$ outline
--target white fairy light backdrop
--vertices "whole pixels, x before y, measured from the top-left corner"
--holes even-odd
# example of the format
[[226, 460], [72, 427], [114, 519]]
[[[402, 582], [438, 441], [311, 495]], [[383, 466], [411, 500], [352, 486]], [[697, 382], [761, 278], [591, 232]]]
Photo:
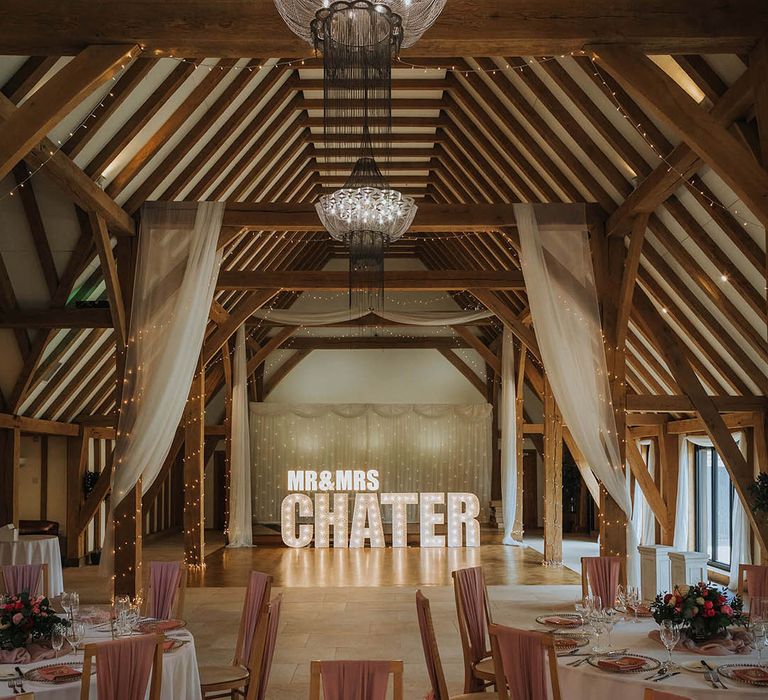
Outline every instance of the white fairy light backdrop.
[[[438, 494], [446, 505], [439, 506], [435, 517], [445, 517], [451, 505], [446, 493], [473, 493], [479, 498], [479, 521], [487, 520], [487, 506], [490, 496], [491, 454], [491, 407], [487, 404], [466, 405], [358, 404], [315, 404], [291, 405], [268, 403], [252, 403], [250, 413], [253, 510], [255, 522], [281, 523], [281, 502], [289, 493], [287, 475], [292, 470], [330, 471], [354, 469], [378, 470], [379, 493], [405, 495], [425, 492]], [[331, 494], [319, 491], [313, 494], [315, 519], [322, 513], [315, 537], [327, 545], [327, 527], [339, 507], [349, 509], [355, 501], [354, 496], [342, 505], [339, 491], [334, 493], [332, 512], [326, 501]], [[399, 506], [407, 508], [408, 522], [426, 521], [413, 499], [403, 498]], [[387, 504], [380, 510], [383, 521], [390, 521], [393, 507]], [[348, 513], [348, 523], [352, 524], [356, 516]]]

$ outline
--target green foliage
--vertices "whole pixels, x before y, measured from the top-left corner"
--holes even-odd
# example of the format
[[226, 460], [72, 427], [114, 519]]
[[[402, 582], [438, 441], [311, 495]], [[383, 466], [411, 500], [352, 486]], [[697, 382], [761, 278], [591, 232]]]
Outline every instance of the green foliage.
[[751, 487], [751, 493], [753, 497], [753, 502], [752, 509], [754, 513], [763, 513], [768, 515], [768, 472], [760, 472]]
[[0, 603], [0, 649], [11, 649], [25, 646], [28, 639], [36, 640], [49, 638], [55, 625], [60, 624], [66, 626], [70, 623], [57, 614], [50, 605], [49, 600], [42, 596], [31, 596], [26, 591], [21, 594], [7, 597]]

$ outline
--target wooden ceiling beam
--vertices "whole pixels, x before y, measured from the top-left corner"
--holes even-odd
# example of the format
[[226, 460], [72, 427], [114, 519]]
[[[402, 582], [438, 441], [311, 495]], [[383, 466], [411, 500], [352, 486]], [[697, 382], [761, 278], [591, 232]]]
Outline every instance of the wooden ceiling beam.
[[313, 351], [308, 350], [299, 350], [294, 352], [272, 372], [269, 378], [265, 383], [264, 388], [264, 397], [265, 399], [288, 374], [303, 360]]
[[[522, 289], [524, 285], [521, 271], [444, 270], [427, 272], [421, 271], [387, 271], [383, 272], [383, 279], [386, 290], [393, 292], [398, 291], [483, 289]], [[224, 271], [219, 274], [216, 288], [245, 290], [256, 289], [280, 289], [286, 291], [320, 290], [325, 291], [345, 291], [349, 289], [349, 276], [347, 271], [288, 271], [272, 272]]]
[[112, 323], [109, 309], [93, 308], [73, 309], [62, 309], [51, 308], [47, 309], [32, 309], [0, 310], [0, 328], [54, 329], [65, 328], [79, 329], [98, 328], [112, 328]]
[[134, 59], [138, 51], [138, 45], [90, 46], [82, 50], [75, 58], [62, 68], [9, 116], [0, 132], [0, 179], [4, 178], [12, 169], [19, 162], [45, 138], [47, 133], [86, 98], [116, 74], [122, 67]]
[[54, 66], [58, 60], [58, 56], [31, 56], [24, 63], [2, 87], [2, 93], [16, 105], [32, 92], [32, 91]]
[[[690, 398], [686, 395], [634, 395], [628, 394], [626, 411], [636, 413], [678, 413], [695, 412], [696, 410]], [[715, 396], [709, 395], [710, 399], [719, 412], [750, 411], [756, 411], [768, 409], [768, 399], [764, 396], [739, 396], [723, 395]]]
[[[449, 205], [421, 204], [410, 230], [418, 232], [483, 231], [517, 227], [512, 204], [459, 204]], [[228, 202], [225, 211], [223, 225], [247, 228], [251, 230], [289, 231], [324, 231], [313, 205], [282, 203], [250, 203]], [[586, 212], [588, 226], [596, 213], [593, 207], [581, 203], [577, 204], [551, 204], [551, 223], [543, 226], [555, 226], [562, 231], [563, 224], [558, 224], [553, 220], [564, 207], [577, 207]]]
[[[495, 55], [558, 55], [580, 50], [590, 43], [623, 43], [652, 54], [699, 53], [744, 53], [751, 49], [768, 19], [768, 11], [761, 0], [741, 0], [738, 12], [716, 0], [700, 0], [693, 8], [687, 0], [647, 0], [639, 13], [635, 0], [584, 0], [578, 4], [563, 0], [519, 0], [511, 5], [493, 0], [451, 0], [429, 32], [406, 55], [444, 56]], [[105, 5], [97, 0], [69, 0], [69, 15], [64, 19], [58, 0], [37, 0], [31, 5], [23, 0], [5, 0], [0, 17], [0, 43], [6, 53], [21, 55], [70, 55], [93, 43], [141, 43], [149, 53], [198, 56], [248, 56], [256, 44], [266, 55], [308, 57], [308, 45], [290, 32], [270, 0], [240, 0], [184, 3], [184, 12], [174, 3], [159, 4], [150, 0], [128, 0], [117, 5]]]

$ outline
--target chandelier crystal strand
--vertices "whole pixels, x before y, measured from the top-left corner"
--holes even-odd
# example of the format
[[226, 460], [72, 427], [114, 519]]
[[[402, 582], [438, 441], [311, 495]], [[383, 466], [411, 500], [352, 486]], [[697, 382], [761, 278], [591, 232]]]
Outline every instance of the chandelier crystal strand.
[[[401, 19], [402, 33], [400, 44], [404, 49], [412, 46], [433, 24], [444, 8], [446, 0], [383, 0], [373, 6], [398, 15]], [[314, 45], [315, 41], [311, 26], [319, 10], [329, 9], [338, 4], [323, 0], [274, 0], [276, 8], [291, 31], [309, 44]]]

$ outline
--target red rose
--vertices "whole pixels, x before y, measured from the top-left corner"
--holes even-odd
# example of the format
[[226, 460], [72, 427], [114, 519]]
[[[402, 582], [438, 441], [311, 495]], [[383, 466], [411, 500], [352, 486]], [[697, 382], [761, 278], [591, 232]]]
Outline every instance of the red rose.
[[669, 603], [673, 596], [672, 595], [673, 594], [666, 594], [664, 598], [664, 603], [667, 604]]
[[706, 602], [705, 600], [704, 607], [705, 609], [709, 610], [713, 608], [713, 604], [712, 601], [708, 600]]

